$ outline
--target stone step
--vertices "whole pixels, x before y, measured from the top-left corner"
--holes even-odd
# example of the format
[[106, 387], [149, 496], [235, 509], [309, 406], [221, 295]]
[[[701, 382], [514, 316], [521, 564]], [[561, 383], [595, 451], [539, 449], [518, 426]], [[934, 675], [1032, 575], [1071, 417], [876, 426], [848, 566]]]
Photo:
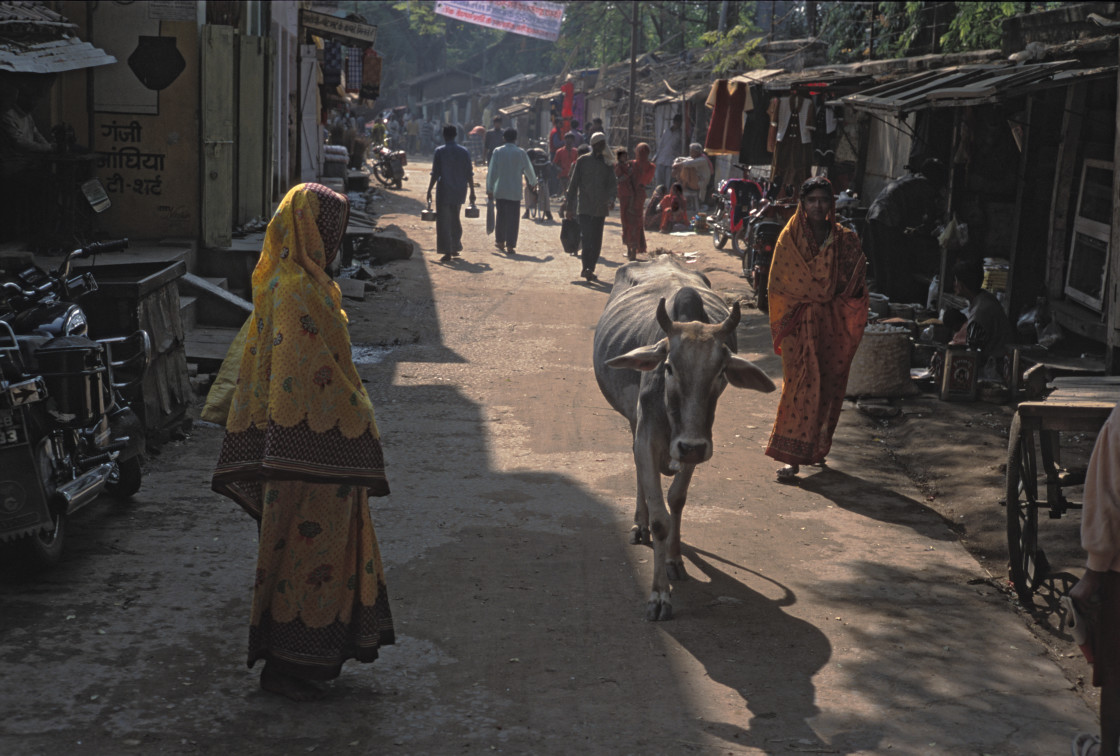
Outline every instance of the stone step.
[[185, 349], [187, 363], [196, 365], [199, 373], [216, 373], [225, 357], [230, 345], [238, 333], [239, 328], [208, 327], [200, 326], [192, 329], [185, 334]]
[[182, 326], [185, 332], [193, 327], [197, 324], [198, 298], [194, 296], [181, 294], [179, 298], [180, 306], [179, 310]]
[[197, 305], [197, 321], [200, 325], [231, 328], [240, 328], [252, 310], [252, 303], [202, 277], [187, 272], [179, 281], [180, 293], [197, 297], [202, 301]]

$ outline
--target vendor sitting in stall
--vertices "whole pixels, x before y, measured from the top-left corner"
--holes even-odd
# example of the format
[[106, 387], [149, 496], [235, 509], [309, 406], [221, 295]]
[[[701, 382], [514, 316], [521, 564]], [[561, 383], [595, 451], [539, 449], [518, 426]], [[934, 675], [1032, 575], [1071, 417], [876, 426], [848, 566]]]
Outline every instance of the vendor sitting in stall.
[[41, 92], [32, 86], [0, 81], [0, 182], [0, 199], [10, 214], [5, 234], [10, 234], [15, 238], [46, 226], [49, 218], [48, 205], [54, 201], [55, 183], [48, 159], [55, 147], [38, 130], [31, 112]]
[[1008, 318], [1001, 304], [995, 295], [983, 288], [984, 269], [980, 259], [958, 261], [953, 269], [954, 290], [957, 295], [964, 297], [969, 301], [967, 320], [950, 342], [951, 345], [964, 345], [979, 352], [980, 377], [985, 380], [1004, 381], [1007, 374], [1005, 362], [1011, 351], [1013, 336]]

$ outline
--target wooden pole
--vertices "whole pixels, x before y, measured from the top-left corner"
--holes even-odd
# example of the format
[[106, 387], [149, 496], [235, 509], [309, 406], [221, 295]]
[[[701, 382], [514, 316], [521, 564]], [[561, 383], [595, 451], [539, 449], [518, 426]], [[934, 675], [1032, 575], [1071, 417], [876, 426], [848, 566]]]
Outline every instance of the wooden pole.
[[635, 148], [634, 135], [636, 100], [636, 66], [638, 31], [639, 9], [637, 0], [631, 0], [631, 32], [628, 106], [627, 111], [627, 124], [626, 143], [628, 151]]

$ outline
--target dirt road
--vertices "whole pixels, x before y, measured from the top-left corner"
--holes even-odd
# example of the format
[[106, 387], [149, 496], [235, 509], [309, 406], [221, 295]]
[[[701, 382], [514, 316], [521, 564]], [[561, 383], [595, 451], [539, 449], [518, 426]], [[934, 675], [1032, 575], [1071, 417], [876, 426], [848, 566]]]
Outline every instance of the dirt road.
[[[419, 221], [426, 165], [411, 160], [409, 182], [379, 207], [382, 223], [396, 223], [420, 243], [424, 254], [385, 267], [396, 279], [385, 292], [348, 306], [362, 373], [378, 413], [394, 494], [372, 502], [399, 639], [374, 665], [348, 665], [325, 702], [298, 705], [263, 694], [244, 662], [256, 535], [254, 525], [232, 503], [208, 491], [221, 430], [204, 426], [151, 461], [143, 491], [126, 507], [101, 502], [76, 518], [66, 563], [31, 582], [0, 582], [1, 753], [12, 754], [230, 753], [571, 754], [1061, 754], [1073, 732], [1097, 727], [1091, 711], [927, 498], [869, 439], [867, 419], [845, 411], [829, 467], [791, 488], [774, 482], [775, 463], [762, 454], [778, 396], [727, 389], [716, 418], [714, 459], [696, 471], [683, 521], [688, 581], [675, 585], [672, 622], [644, 622], [653, 551], [626, 544], [633, 508], [633, 471], [627, 426], [598, 393], [591, 367], [591, 334], [622, 256], [616, 216], [608, 220], [600, 286], [581, 281], [579, 261], [560, 250], [558, 226], [524, 221], [516, 258], [494, 251], [480, 221], [468, 221], [462, 262], [437, 262], [433, 226]], [[689, 254], [729, 299], [748, 294], [731, 255], [713, 250], [708, 237], [654, 237], [650, 244]], [[740, 352], [780, 378], [762, 315], [748, 308], [739, 329]]]

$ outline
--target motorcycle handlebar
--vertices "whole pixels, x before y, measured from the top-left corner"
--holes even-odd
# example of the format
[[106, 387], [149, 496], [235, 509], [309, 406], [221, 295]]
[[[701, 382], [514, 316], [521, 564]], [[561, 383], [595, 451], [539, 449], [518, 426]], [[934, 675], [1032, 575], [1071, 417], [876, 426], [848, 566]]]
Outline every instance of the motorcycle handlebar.
[[74, 251], [71, 255], [81, 258], [85, 258], [99, 254], [119, 251], [129, 248], [129, 238], [124, 238], [102, 242], [96, 242]]

